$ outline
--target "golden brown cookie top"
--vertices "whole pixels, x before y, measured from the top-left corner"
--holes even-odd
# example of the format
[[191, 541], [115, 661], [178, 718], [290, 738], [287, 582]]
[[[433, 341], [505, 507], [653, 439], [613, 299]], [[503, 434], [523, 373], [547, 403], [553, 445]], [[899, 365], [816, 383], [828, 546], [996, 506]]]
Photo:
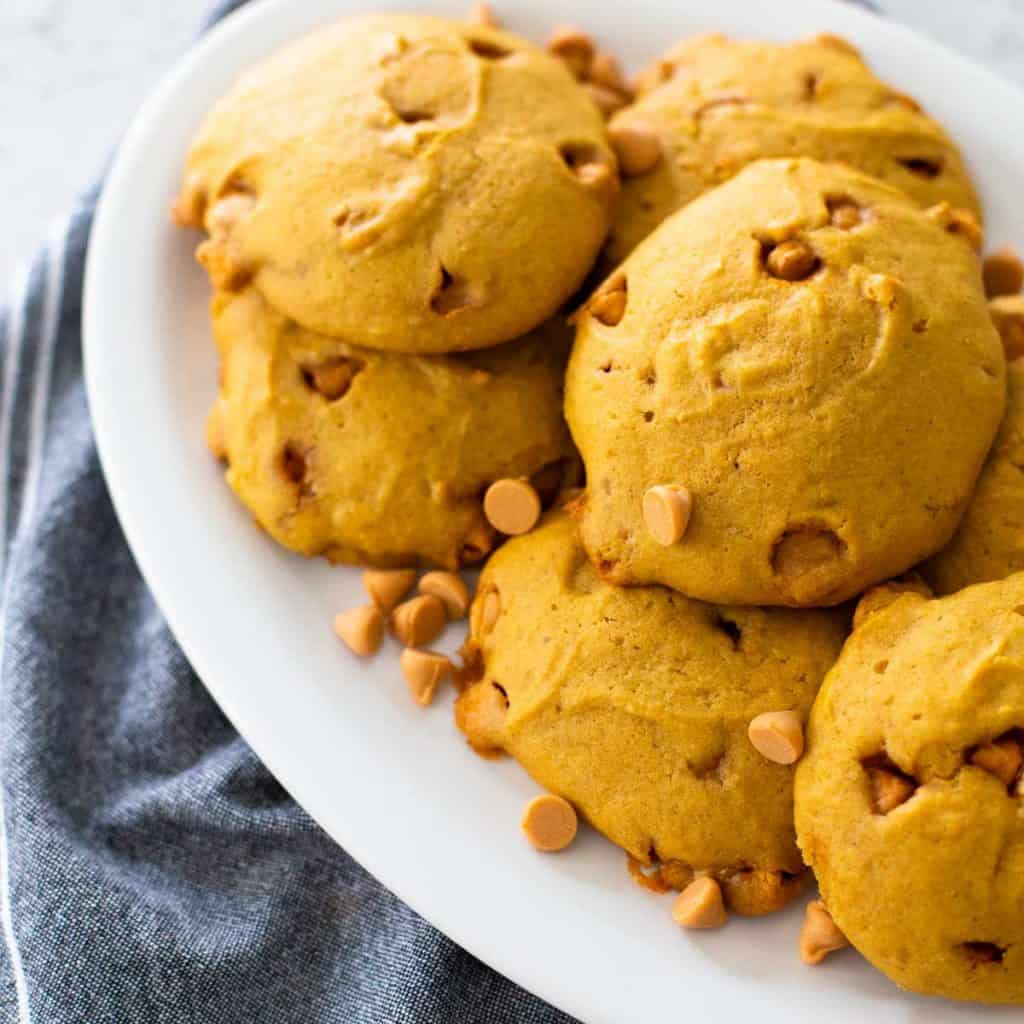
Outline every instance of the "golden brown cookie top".
[[1024, 724], [1024, 574], [1003, 581], [970, 587], [951, 597], [931, 600], [908, 591], [858, 625], [820, 692], [811, 715], [806, 752], [796, 771], [796, 821], [801, 850], [817, 875], [825, 904], [842, 932], [876, 966], [905, 988], [960, 999], [1024, 1004], [1024, 798], [1019, 782]]
[[237, 288], [251, 279], [274, 307], [305, 327], [367, 347], [421, 353], [438, 353], [485, 347], [520, 336], [554, 313], [581, 283], [604, 239], [618, 189], [617, 172], [600, 113], [561, 62], [518, 37], [488, 27], [430, 17], [388, 14], [350, 18], [300, 39], [246, 73], [208, 115], [189, 152], [182, 195], [174, 207], [178, 221], [205, 227], [212, 237], [198, 252], [218, 288]]
[[222, 369], [219, 395], [210, 420], [217, 453], [227, 460], [226, 480], [261, 525], [281, 544], [307, 555], [323, 555], [332, 560], [387, 566], [439, 565], [448, 568], [479, 561], [497, 540], [484, 515], [483, 494], [493, 480], [543, 475], [548, 483], [537, 488], [550, 500], [552, 467], [576, 460], [561, 413], [562, 382], [569, 338], [563, 324], [554, 321], [516, 342], [464, 355], [415, 357], [357, 348], [301, 328], [270, 308], [253, 287], [238, 293], [219, 293], [211, 306]]
[[980, 204], [960, 155], [945, 131], [910, 98], [877, 79], [854, 48], [836, 36], [817, 36], [785, 44], [708, 35], [685, 40], [639, 75], [637, 101], [614, 115], [608, 130], [620, 149], [636, 154], [638, 136], [646, 140], [647, 157], [633, 168], [623, 159], [624, 195], [608, 242], [609, 262], [618, 263], [671, 212], [760, 158], [802, 156], [845, 163], [903, 190], [926, 207], [945, 200], [980, 217]]
[[[963, 227], [972, 223], [944, 205], [924, 212], [896, 190], [843, 167], [802, 160], [760, 161], [672, 216], [611, 275], [581, 312], [567, 378], [566, 415], [587, 468], [588, 492], [580, 514], [583, 543], [602, 574], [615, 583], [662, 583], [697, 598], [722, 602], [803, 606], [839, 603], [881, 580], [900, 574], [947, 542], [961, 516], [1000, 420], [1004, 401], [1004, 358], [983, 296], [977, 255]], [[687, 494], [685, 528], [662, 537], [644, 510], [653, 487]]]
[[[804, 721], [820, 681], [838, 653], [845, 634], [846, 616], [837, 612], [718, 607], [696, 602], [663, 588], [618, 588], [601, 581], [580, 547], [573, 522], [563, 513], [552, 513], [529, 534], [508, 541], [485, 565], [471, 610], [466, 659], [475, 681], [458, 702], [458, 721], [477, 750], [510, 752], [543, 787], [569, 800], [589, 821], [644, 865], [672, 863], [681, 886], [692, 878], [692, 868], [713, 869], [726, 886], [727, 901], [742, 914], [775, 908], [768, 894], [783, 902], [793, 890], [779, 872], [800, 873], [791, 820], [791, 768], [768, 757], [750, 740], [751, 723], [761, 714], [785, 712]], [[756, 869], [764, 874], [762, 895], [742, 903], [743, 880], [731, 875]]]

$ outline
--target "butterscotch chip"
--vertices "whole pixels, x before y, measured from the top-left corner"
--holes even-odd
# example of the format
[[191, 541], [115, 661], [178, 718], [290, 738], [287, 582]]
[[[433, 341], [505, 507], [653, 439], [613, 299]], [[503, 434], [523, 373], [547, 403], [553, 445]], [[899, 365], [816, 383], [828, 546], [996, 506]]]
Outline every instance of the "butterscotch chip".
[[467, 19], [470, 23], [486, 27], [496, 28], [500, 27], [500, 23], [494, 16], [486, 2], [479, 2], [472, 6], [468, 14]]
[[765, 265], [771, 275], [788, 282], [796, 282], [807, 278], [816, 270], [820, 262], [817, 256], [806, 243], [796, 240], [789, 240], [778, 245], [771, 249], [766, 258]]
[[329, 401], [335, 401], [347, 394], [353, 380], [362, 365], [356, 361], [345, 358], [326, 361], [308, 371], [311, 384], [316, 391]]
[[986, 295], [990, 298], [1020, 293], [1024, 285], [1024, 264], [1014, 250], [1009, 247], [1004, 247], [989, 255], [983, 262], [983, 277]]
[[611, 126], [608, 133], [610, 141], [619, 161], [621, 171], [626, 175], [635, 177], [649, 172], [658, 164], [662, 157], [662, 148], [659, 138], [653, 130], [640, 125], [619, 124]]
[[595, 48], [591, 38], [578, 29], [570, 26], [558, 26], [553, 30], [547, 45], [548, 51], [563, 61], [578, 79], [585, 80], [589, 75], [591, 64], [595, 54]]
[[886, 815], [909, 799], [915, 791], [915, 786], [912, 781], [897, 773], [880, 766], [868, 766], [867, 771], [871, 792], [872, 807], [876, 814]]
[[803, 725], [799, 715], [793, 710], [760, 713], [750, 723], [748, 729], [748, 737], [751, 743], [766, 759], [779, 764], [787, 765], [795, 763], [803, 753], [804, 745]]
[[203, 177], [195, 172], [191, 172], [186, 175], [181, 192], [172, 203], [170, 212], [172, 223], [176, 226], [181, 227], [202, 228], [203, 221], [207, 200], [207, 195]]
[[586, 82], [584, 88], [606, 118], [623, 107], [628, 103], [628, 97], [619, 91], [595, 82]]
[[379, 570], [365, 570], [362, 579], [364, 588], [375, 604], [384, 614], [389, 613], [409, 590], [415, 581], [416, 571], [411, 569]]
[[622, 319], [625, 313], [627, 302], [627, 294], [625, 290], [619, 289], [600, 292], [594, 296], [589, 305], [589, 309], [592, 315], [603, 323], [609, 326], [616, 326]]
[[424, 651], [407, 648], [400, 657], [400, 666], [411, 693], [418, 704], [425, 706], [431, 704], [440, 683], [451, 676], [453, 668], [451, 661], [444, 655], [430, 651]]
[[492, 483], [485, 493], [483, 506], [486, 518], [493, 527], [503, 533], [514, 536], [528, 532], [539, 520], [541, 512], [541, 502], [538, 493], [527, 480], [506, 478]]
[[391, 626], [398, 639], [407, 647], [417, 647], [429, 643], [438, 637], [445, 627], [447, 619], [444, 603], [435, 595], [422, 595], [411, 599], [397, 606], [391, 615]]
[[[1000, 296], [990, 301], [988, 307], [994, 324], [1002, 340], [1006, 361], [1011, 362], [1024, 355], [1024, 295], [1015, 295], [1011, 296]], [[1004, 431], [1010, 436], [1007, 421], [1004, 425]], [[1015, 407], [1011, 403], [1010, 410]], [[996, 447], [994, 451], [1000, 450]]]
[[1014, 781], [1024, 761], [1024, 754], [1019, 743], [1012, 738], [1007, 737], [978, 747], [968, 756], [970, 763], [991, 773], [999, 778], [1007, 787]]
[[710, 929], [720, 927], [726, 923], [727, 917], [720, 885], [713, 877], [697, 877], [678, 896], [673, 904], [672, 916], [676, 923], [682, 927], [690, 929]]
[[687, 530], [693, 500], [688, 490], [680, 485], [658, 485], [647, 490], [643, 499], [643, 517], [649, 531], [654, 539], [663, 546], [670, 546], [679, 542]]
[[983, 241], [983, 231], [977, 218], [971, 211], [958, 207], [954, 207], [946, 200], [928, 209], [928, 216], [943, 227], [949, 233], [962, 238], [974, 249], [980, 253]]
[[630, 89], [626, 78], [617, 59], [606, 51], [597, 51], [592, 61], [589, 72], [589, 80], [594, 83], [599, 84], [622, 94], [628, 99], [630, 95]]
[[807, 965], [817, 965], [831, 953], [847, 947], [850, 943], [836, 925], [822, 902], [819, 900], [810, 902], [807, 906], [800, 938], [800, 957]]
[[424, 575], [419, 582], [419, 589], [421, 593], [435, 596], [443, 602], [450, 620], [464, 617], [469, 606], [469, 592], [465, 583], [457, 574], [441, 571], [433, 571]]
[[238, 222], [243, 219], [255, 204], [256, 200], [254, 196], [248, 193], [241, 192], [231, 194], [220, 199], [209, 208], [205, 218], [205, 225], [211, 236], [223, 236], [229, 234]]
[[530, 843], [537, 849], [544, 852], [557, 852], [567, 847], [574, 840], [578, 826], [577, 813], [570, 803], [561, 797], [551, 794], [543, 794], [532, 799], [525, 807], [521, 823], [521, 827]]
[[339, 638], [356, 654], [362, 656], [372, 655], [379, 649], [383, 634], [384, 620], [380, 610], [371, 605], [352, 608], [339, 613], [334, 620], [334, 629]]
[[841, 202], [832, 206], [830, 212], [830, 221], [832, 225], [842, 230], [851, 230], [860, 224], [862, 220], [862, 213], [860, 207], [854, 202]]
[[460, 565], [474, 564], [482, 560], [492, 549], [494, 541], [493, 532], [489, 525], [482, 516], [474, 522], [463, 539], [460, 549]]

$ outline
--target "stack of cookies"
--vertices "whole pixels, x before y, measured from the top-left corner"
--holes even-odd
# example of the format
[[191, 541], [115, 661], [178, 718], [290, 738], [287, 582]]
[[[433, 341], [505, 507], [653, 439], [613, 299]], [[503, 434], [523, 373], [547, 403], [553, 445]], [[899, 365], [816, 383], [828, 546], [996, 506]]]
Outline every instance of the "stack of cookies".
[[[197, 253], [215, 286], [212, 312], [223, 370], [207, 434], [235, 493], [272, 537], [299, 553], [365, 565], [372, 604], [339, 615], [338, 632], [358, 654], [378, 649], [386, 612], [406, 650], [401, 665], [425, 704], [450, 665], [422, 647], [470, 603], [454, 569], [487, 559], [470, 611], [455, 718], [476, 751], [512, 754], [547, 792], [528, 806], [522, 826], [539, 850], [561, 850], [574, 838], [577, 813], [625, 850], [635, 880], [656, 891], [679, 890], [673, 916], [690, 928], [783, 908], [815, 873], [823, 898], [808, 903], [800, 951], [809, 964], [850, 942], [901, 986], [956, 998], [1024, 1004], [1024, 574], [1024, 338], [1023, 267], [1009, 250], [982, 261], [981, 206], [955, 143], [912, 99], [876, 79], [853, 46], [830, 35], [783, 45], [706, 36], [678, 45], [627, 86], [613, 61], [578, 31], [558, 30], [547, 54], [490, 24], [393, 15], [351, 19], [295, 44], [246, 75], [210, 114], [191, 151], [175, 219], [208, 232]], [[425, 566], [421, 597], [399, 603]]]

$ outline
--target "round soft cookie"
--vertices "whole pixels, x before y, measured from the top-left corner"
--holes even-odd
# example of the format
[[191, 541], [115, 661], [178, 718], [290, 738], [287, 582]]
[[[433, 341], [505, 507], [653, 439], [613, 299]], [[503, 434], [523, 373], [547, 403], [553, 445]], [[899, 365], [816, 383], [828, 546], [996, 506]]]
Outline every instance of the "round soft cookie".
[[1024, 569], [1024, 397], [1024, 295], [1002, 296], [990, 302], [994, 320], [1002, 336], [1007, 355], [1007, 398], [1004, 419], [959, 526], [950, 543], [921, 567], [922, 573], [937, 593], [948, 594], [974, 583], [1001, 579]]
[[600, 113], [561, 61], [513, 35], [492, 28], [425, 16], [382, 14], [350, 18], [302, 38], [244, 75], [208, 115], [188, 153], [183, 190], [172, 210], [177, 221], [210, 232], [197, 254], [218, 289], [236, 289], [251, 280], [274, 307], [304, 327], [363, 346], [414, 353], [440, 353], [485, 347], [516, 338], [543, 322], [571, 296], [587, 274], [605, 237], [618, 191], [617, 170]]
[[917, 592], [891, 593], [889, 604], [862, 618], [825, 681], [811, 713], [805, 754], [796, 771], [795, 814], [800, 849], [816, 875], [829, 913], [853, 946], [901, 987], [924, 993], [980, 1002], [1024, 1004], [1024, 790], [1020, 779], [1024, 748], [1024, 573], [1004, 580], [972, 586], [952, 596], [930, 600]]
[[587, 470], [587, 494], [578, 511], [584, 545], [604, 578], [619, 584], [662, 583], [695, 598], [726, 603], [807, 606], [836, 604], [906, 570], [945, 545], [959, 522], [1003, 414], [1005, 359], [983, 295], [972, 220], [944, 204], [925, 212], [896, 190], [845, 167], [795, 159], [758, 162], [673, 215], [606, 280], [577, 315], [577, 336], [567, 375], [566, 413]]
[[227, 463], [226, 481], [261, 526], [286, 548], [335, 561], [384, 566], [434, 565], [449, 568], [478, 561], [492, 548], [495, 538], [483, 512], [483, 495], [492, 480], [532, 478], [537, 491], [550, 499], [578, 463], [561, 414], [562, 381], [569, 340], [565, 326], [555, 321], [510, 344], [463, 355], [415, 357], [358, 348], [305, 330], [272, 309], [254, 288], [215, 295], [212, 304], [214, 330], [221, 358], [220, 390], [208, 423], [209, 447]]
[[803, 866], [795, 844], [792, 816], [792, 765], [769, 759], [756, 748], [748, 734], [757, 716], [783, 714], [800, 731], [820, 682], [840, 651], [848, 619], [838, 611], [737, 608], [708, 606], [661, 587], [617, 588], [601, 580], [581, 549], [571, 518], [554, 511], [535, 530], [502, 546], [485, 565], [470, 613], [470, 632], [464, 652], [468, 685], [456, 704], [456, 719], [472, 746], [484, 755], [507, 751], [547, 790], [568, 800], [588, 821], [627, 852], [636, 875], [653, 868], [651, 884], [684, 889], [700, 871], [718, 879], [729, 908], [750, 915], [778, 909], [798, 890]]
[[981, 216], [980, 203], [959, 151], [943, 129], [911, 98], [878, 80], [852, 45], [835, 36], [821, 35], [785, 44], [758, 40], [734, 40], [718, 34], [687, 39], [639, 75], [637, 100], [613, 116], [608, 130], [620, 153], [624, 178], [623, 195], [607, 245], [610, 262], [619, 262], [668, 215], [704, 191], [727, 180], [755, 159], [800, 156], [845, 163], [901, 189], [924, 206], [946, 201]]

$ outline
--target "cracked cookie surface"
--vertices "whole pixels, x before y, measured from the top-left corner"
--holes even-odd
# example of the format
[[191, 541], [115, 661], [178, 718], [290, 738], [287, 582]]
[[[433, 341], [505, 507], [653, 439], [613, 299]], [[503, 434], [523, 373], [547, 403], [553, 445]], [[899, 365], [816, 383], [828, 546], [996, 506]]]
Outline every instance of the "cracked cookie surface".
[[367, 347], [418, 353], [437, 353], [485, 347], [519, 337], [552, 315], [580, 284], [604, 240], [618, 190], [617, 170], [600, 113], [561, 62], [516, 36], [486, 26], [411, 15], [375, 15], [348, 19], [295, 42], [243, 76], [208, 115], [187, 157], [184, 188], [174, 208], [179, 223], [206, 228], [211, 237], [197, 253], [218, 288], [238, 288], [251, 280], [275, 308], [307, 328]]
[[[662, 583], [698, 599], [728, 603], [806, 606], [840, 603], [879, 581], [898, 575], [946, 544], [959, 522], [1003, 413], [1005, 357], [985, 304], [974, 240], [962, 232], [966, 221], [945, 205], [922, 211], [896, 190], [845, 168], [805, 160], [761, 161], [672, 216], [603, 283], [577, 316], [577, 334], [567, 376], [566, 416], [587, 468], [588, 490], [579, 512], [583, 544], [605, 579], [618, 584]], [[665, 486], [688, 494], [686, 531], [656, 537], [643, 517], [646, 494]]]
[[841, 647], [847, 618], [837, 611], [736, 608], [707, 606], [660, 587], [618, 589], [600, 580], [579, 545], [572, 520], [556, 511], [531, 533], [510, 541], [486, 563], [473, 605], [465, 657], [472, 681], [457, 703], [457, 721], [479, 753], [508, 752], [546, 789], [567, 799], [597, 828], [629, 853], [638, 872], [654, 867], [661, 887], [684, 888], [700, 868], [720, 879], [728, 906], [740, 913], [762, 913], [782, 906], [799, 886], [793, 877], [804, 870], [795, 844], [792, 819], [792, 767], [771, 762], [750, 745], [748, 723], [760, 712], [790, 709], [805, 717], [823, 676]]
[[797, 769], [795, 789], [796, 824], [801, 851], [816, 874], [829, 912], [848, 939], [877, 967], [903, 988], [957, 999], [1024, 1004], [1024, 807], [1020, 779], [1024, 746], [1024, 573], [1002, 581], [971, 586], [951, 597], [931, 599], [906, 591], [858, 625], [821, 689], [810, 718], [806, 752]]
[[638, 100], [613, 116], [609, 133], [626, 137], [642, 132], [658, 155], [623, 180], [623, 195], [608, 244], [609, 261], [616, 264], [666, 217], [707, 189], [728, 180], [749, 163], [762, 158], [801, 156], [844, 163], [901, 189], [925, 207], [944, 200], [980, 215], [980, 204], [959, 152], [943, 129], [910, 98], [878, 80], [853, 48], [835, 37], [815, 37], [782, 44], [709, 35], [684, 41], [640, 74]]
[[212, 303], [214, 330], [221, 358], [221, 385], [208, 427], [209, 446], [227, 462], [226, 480], [262, 527], [284, 546], [309, 556], [322, 555], [334, 561], [386, 566], [436, 565], [450, 568], [479, 561], [495, 542], [481, 505], [488, 484], [499, 478], [535, 477], [537, 489], [551, 497], [560, 480], [555, 468], [577, 463], [561, 413], [562, 378], [570, 338], [564, 325], [553, 321], [516, 342], [464, 355], [415, 357], [357, 348], [307, 331], [272, 310], [251, 286], [240, 293], [218, 293]]

